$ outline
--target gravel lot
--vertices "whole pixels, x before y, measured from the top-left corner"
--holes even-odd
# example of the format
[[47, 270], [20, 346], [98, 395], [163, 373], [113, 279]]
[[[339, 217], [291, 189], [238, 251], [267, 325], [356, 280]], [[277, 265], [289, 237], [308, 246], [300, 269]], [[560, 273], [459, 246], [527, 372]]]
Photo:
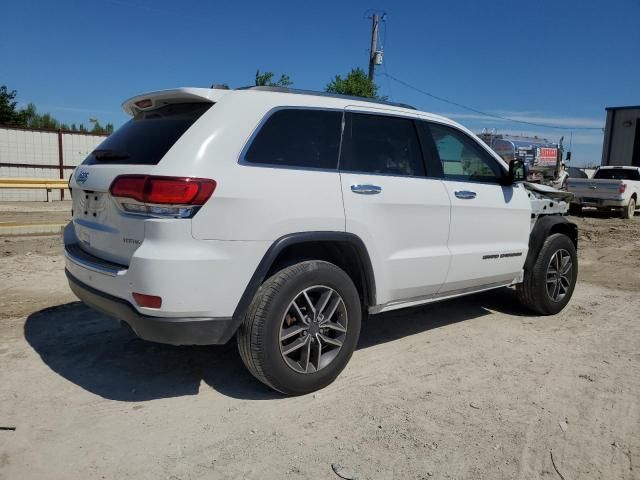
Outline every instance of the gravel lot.
[[[173, 347], [139, 341], [126, 329], [77, 302], [66, 285], [59, 237], [0, 238], [0, 479], [139, 479], [290, 478], [338, 479], [330, 465], [341, 464], [343, 476], [364, 479], [534, 479], [639, 479], [640, 467], [640, 217], [627, 221], [592, 216], [574, 219], [580, 225], [580, 276], [575, 296], [565, 311], [555, 317], [533, 317], [517, 306], [512, 290], [504, 289], [431, 306], [374, 317], [365, 324], [359, 347], [343, 375], [332, 385], [317, 394], [285, 399], [258, 383], [245, 371], [233, 344], [216, 347]], [[8, 208], [0, 209], [0, 222], [16, 212]], [[48, 220], [53, 213], [30, 213]]]

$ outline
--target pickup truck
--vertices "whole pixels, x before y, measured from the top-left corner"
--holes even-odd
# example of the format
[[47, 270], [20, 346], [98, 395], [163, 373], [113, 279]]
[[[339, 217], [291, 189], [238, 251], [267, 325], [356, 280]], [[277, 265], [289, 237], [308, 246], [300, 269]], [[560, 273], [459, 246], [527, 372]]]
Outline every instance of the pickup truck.
[[570, 214], [580, 214], [583, 207], [595, 207], [601, 211], [617, 210], [622, 212], [623, 218], [628, 219], [633, 218], [640, 196], [640, 167], [630, 166], [605, 166], [598, 168], [592, 179], [568, 178], [567, 191], [573, 194], [570, 206]]

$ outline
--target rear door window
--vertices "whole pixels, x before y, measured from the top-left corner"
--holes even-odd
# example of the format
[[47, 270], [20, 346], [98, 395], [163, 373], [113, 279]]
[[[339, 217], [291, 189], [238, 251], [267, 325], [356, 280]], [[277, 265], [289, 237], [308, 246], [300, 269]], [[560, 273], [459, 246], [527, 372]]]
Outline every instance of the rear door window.
[[426, 172], [416, 128], [412, 119], [392, 116], [358, 113], [349, 113], [343, 138], [343, 147], [340, 167], [341, 171], [406, 176], [425, 176]]
[[173, 104], [149, 111], [138, 113], [99, 145], [84, 161], [83, 165], [106, 164], [133, 164], [156, 165], [177, 141], [213, 104], [209, 103], [185, 103], [183, 104]]
[[291, 108], [275, 111], [264, 123], [251, 143], [244, 157], [245, 162], [273, 166], [327, 169], [337, 169], [342, 121], [342, 112], [338, 111]]

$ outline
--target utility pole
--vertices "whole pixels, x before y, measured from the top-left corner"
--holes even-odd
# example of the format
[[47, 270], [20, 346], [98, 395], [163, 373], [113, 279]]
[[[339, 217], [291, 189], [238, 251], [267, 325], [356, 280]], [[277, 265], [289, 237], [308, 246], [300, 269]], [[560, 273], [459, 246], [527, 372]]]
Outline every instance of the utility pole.
[[378, 25], [378, 15], [374, 13], [372, 17], [373, 21], [372, 26], [372, 32], [370, 52], [369, 65], [368, 77], [370, 81], [374, 80], [375, 57], [375, 53], [377, 49]]

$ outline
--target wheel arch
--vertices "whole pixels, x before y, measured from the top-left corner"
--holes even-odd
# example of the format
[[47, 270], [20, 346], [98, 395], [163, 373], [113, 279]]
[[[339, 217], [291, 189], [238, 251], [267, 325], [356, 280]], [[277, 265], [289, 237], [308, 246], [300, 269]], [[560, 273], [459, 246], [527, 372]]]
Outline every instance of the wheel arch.
[[539, 217], [530, 233], [529, 244], [529, 249], [524, 267], [526, 271], [532, 268], [539, 253], [546, 239], [551, 235], [558, 233], [563, 234], [570, 238], [577, 250], [578, 246], [578, 231], [576, 223], [568, 221], [566, 217], [558, 215], [552, 215]]
[[358, 290], [364, 307], [375, 305], [376, 299], [376, 290], [373, 269], [369, 255], [364, 242], [356, 235], [345, 232], [301, 232], [283, 236], [272, 244], [263, 257], [250, 280], [234, 312], [233, 317], [238, 327], [256, 292], [262, 283], [272, 274], [284, 267], [306, 260], [325, 260], [335, 264], [344, 270], [352, 279]]

